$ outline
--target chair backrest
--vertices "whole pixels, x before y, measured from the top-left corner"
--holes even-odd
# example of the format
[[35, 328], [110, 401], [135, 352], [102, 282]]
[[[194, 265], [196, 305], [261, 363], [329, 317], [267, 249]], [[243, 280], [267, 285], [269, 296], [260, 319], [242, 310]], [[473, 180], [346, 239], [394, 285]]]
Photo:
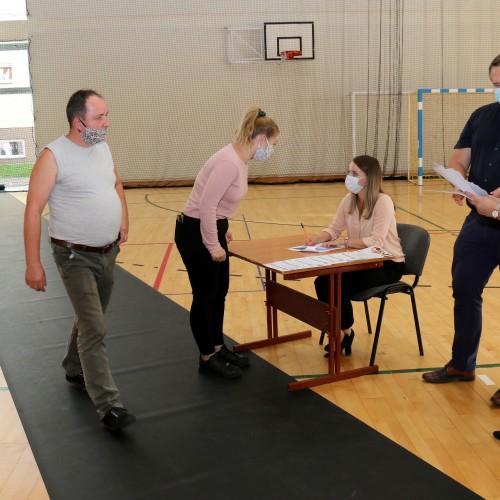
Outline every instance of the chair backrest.
[[404, 275], [414, 275], [418, 278], [422, 274], [428, 251], [430, 244], [430, 236], [427, 230], [419, 226], [410, 224], [397, 223], [397, 227], [398, 235], [401, 241], [402, 248], [405, 255], [405, 266]]

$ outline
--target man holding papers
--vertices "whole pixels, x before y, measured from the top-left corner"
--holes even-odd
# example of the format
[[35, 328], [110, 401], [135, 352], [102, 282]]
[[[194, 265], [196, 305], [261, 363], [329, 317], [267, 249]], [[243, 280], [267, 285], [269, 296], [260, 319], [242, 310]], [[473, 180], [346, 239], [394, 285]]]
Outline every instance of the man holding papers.
[[[472, 210], [467, 216], [455, 244], [452, 268], [452, 283], [454, 302], [454, 322], [455, 330], [451, 359], [442, 369], [423, 374], [424, 381], [431, 383], [444, 383], [454, 381], [474, 381], [476, 362], [482, 328], [482, 293], [495, 268], [500, 265], [500, 223], [498, 212], [500, 207], [498, 203], [494, 206], [489, 196], [484, 197], [468, 192], [467, 206]], [[471, 183], [481, 188], [494, 197], [500, 197], [500, 54], [490, 63], [489, 76], [493, 84], [496, 102], [479, 108], [472, 113], [461, 134], [448, 165]], [[453, 198], [458, 205], [462, 206], [464, 202], [464, 195], [452, 194]], [[491, 398], [494, 404], [500, 405], [500, 390]]]

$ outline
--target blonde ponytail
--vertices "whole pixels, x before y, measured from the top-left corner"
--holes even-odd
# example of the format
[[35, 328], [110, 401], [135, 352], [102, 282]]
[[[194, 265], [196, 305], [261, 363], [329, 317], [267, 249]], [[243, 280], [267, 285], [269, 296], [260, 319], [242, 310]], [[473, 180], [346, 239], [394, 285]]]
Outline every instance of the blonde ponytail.
[[249, 144], [258, 134], [265, 134], [268, 139], [279, 133], [279, 129], [274, 120], [267, 116], [265, 112], [258, 106], [251, 106], [246, 112], [235, 134], [234, 142], [245, 146]]

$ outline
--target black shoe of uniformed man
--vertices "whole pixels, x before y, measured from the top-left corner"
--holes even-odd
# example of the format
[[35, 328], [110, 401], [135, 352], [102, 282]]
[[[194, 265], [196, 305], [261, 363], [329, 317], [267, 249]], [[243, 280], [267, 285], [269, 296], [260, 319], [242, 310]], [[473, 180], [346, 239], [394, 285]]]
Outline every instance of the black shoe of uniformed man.
[[112, 407], [104, 416], [101, 420], [105, 428], [112, 431], [118, 430], [123, 428], [134, 423], [136, 420], [135, 416], [129, 413], [127, 409], [119, 407]]

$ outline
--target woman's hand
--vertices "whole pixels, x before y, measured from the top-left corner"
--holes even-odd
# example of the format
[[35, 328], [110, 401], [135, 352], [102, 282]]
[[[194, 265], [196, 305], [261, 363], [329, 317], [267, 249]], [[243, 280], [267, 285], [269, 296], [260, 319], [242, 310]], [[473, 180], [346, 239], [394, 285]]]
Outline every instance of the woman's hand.
[[226, 260], [226, 254], [225, 250], [221, 248], [221, 249], [211, 252], [211, 256], [213, 261], [218, 262], [222, 262]]
[[326, 248], [338, 246], [344, 246], [344, 238], [342, 237], [343, 238], [338, 238], [334, 240], [332, 240], [325, 242], [322, 243], [322, 246], [326, 247]]

